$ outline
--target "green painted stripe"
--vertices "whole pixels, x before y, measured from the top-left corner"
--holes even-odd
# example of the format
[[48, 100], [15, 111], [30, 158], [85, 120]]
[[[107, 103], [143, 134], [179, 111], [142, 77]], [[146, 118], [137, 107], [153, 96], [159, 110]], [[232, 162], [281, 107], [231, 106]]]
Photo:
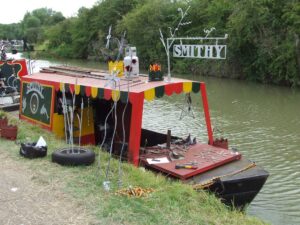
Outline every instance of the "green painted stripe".
[[125, 92], [121, 91], [120, 94], [120, 99], [122, 103], [126, 103], [128, 99], [128, 92]]
[[80, 94], [81, 96], [85, 96], [85, 86], [81, 85], [80, 88]]
[[200, 83], [194, 82], [192, 84], [192, 90], [194, 93], [198, 93], [200, 90]]
[[156, 87], [155, 90], [155, 96], [158, 98], [160, 98], [164, 96], [165, 91], [164, 86], [158, 86], [160, 87]]
[[70, 92], [70, 88], [68, 83], [66, 83], [64, 84], [65, 90], [65, 92], [68, 93]]
[[104, 98], [104, 89], [102, 88], [98, 88], [98, 91], [97, 98], [102, 99]]

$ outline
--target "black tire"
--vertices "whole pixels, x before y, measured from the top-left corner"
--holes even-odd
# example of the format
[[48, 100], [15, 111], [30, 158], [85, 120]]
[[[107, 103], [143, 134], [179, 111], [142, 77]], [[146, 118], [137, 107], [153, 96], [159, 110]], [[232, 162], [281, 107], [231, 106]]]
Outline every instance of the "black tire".
[[52, 153], [52, 162], [55, 162], [61, 165], [68, 165], [72, 166], [87, 165], [85, 166], [92, 164], [95, 160], [95, 154], [93, 151], [77, 147], [73, 147], [73, 152], [71, 148], [64, 148], [56, 151]]

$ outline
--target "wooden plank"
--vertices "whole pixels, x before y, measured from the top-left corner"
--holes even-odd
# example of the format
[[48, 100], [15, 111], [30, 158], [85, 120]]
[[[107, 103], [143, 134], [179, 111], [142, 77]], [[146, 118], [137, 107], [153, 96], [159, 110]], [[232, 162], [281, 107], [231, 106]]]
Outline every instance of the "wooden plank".
[[47, 73], [52, 72], [54, 73], [63, 75], [68, 76], [84, 78], [102, 79], [105, 79], [105, 76], [109, 74], [101, 73], [96, 73], [98, 74], [91, 73], [93, 74], [88, 73], [84, 73], [76, 71], [60, 69], [56, 68], [52, 68], [48, 67], [50, 68], [42, 68], [42, 71], [40, 72], [45, 72]]

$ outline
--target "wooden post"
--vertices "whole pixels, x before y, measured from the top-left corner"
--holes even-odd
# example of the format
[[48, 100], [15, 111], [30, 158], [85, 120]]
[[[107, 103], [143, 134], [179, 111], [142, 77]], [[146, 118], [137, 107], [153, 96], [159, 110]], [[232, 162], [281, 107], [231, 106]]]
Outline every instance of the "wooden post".
[[208, 103], [206, 91], [206, 87], [204, 82], [201, 82], [200, 85], [201, 93], [202, 97], [202, 101], [204, 112], [206, 124], [207, 128], [209, 144], [212, 145], [213, 145], [213, 132], [212, 130], [210, 116]]
[[132, 105], [131, 115], [130, 126], [129, 142], [128, 161], [130, 162], [137, 166], [139, 165], [139, 160], [140, 142], [141, 136], [142, 122], [143, 108], [144, 98], [144, 94], [142, 93], [133, 93], [128, 97], [130, 97], [130, 101]]

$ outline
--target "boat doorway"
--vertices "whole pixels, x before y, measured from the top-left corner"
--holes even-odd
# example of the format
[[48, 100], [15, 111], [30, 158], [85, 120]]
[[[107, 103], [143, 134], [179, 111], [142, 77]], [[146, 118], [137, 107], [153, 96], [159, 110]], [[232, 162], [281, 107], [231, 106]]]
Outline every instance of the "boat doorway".
[[94, 114], [94, 124], [95, 144], [105, 150], [109, 152], [112, 146], [112, 154], [118, 156], [122, 153], [122, 159], [127, 161], [128, 147], [128, 142], [130, 134], [131, 110], [132, 107], [130, 102], [126, 103], [121, 101], [115, 102], [113, 100], [97, 99], [92, 99], [92, 106]]

